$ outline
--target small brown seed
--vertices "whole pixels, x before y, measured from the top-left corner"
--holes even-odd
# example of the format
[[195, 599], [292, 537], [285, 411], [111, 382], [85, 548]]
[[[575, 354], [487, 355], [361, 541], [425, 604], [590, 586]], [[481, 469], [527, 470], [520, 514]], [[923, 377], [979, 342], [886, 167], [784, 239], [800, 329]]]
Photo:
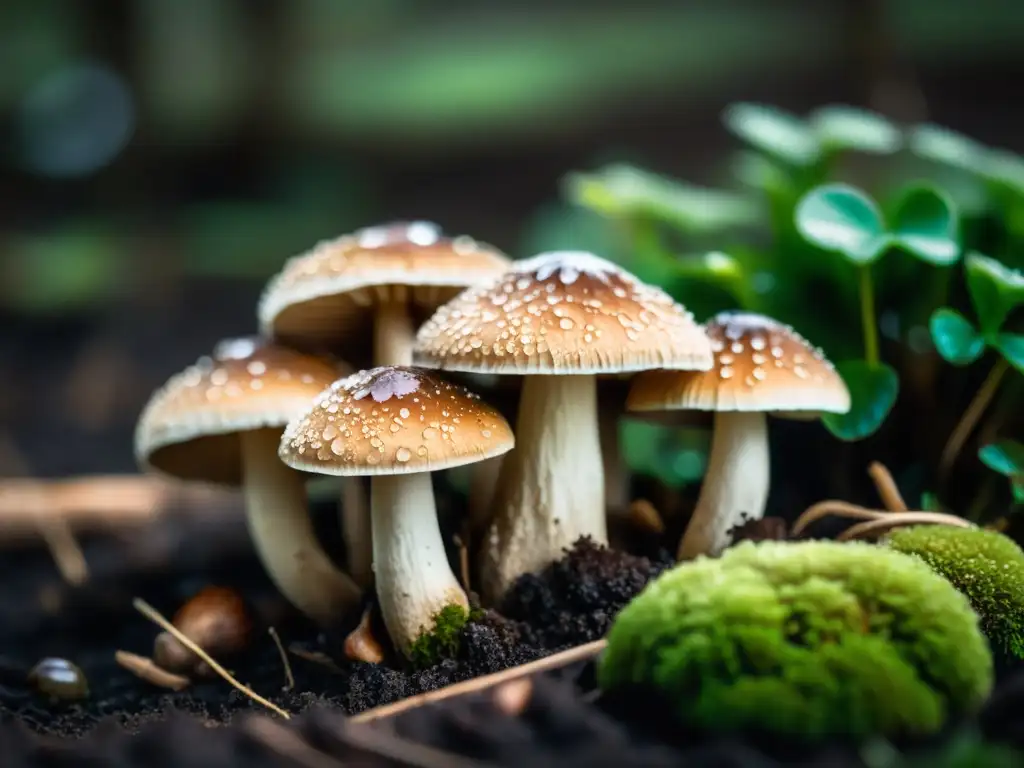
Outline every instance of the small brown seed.
[[384, 653], [379, 643], [373, 635], [371, 629], [371, 608], [366, 608], [359, 624], [346, 638], [344, 645], [344, 653], [347, 659], [375, 664], [381, 663], [384, 658]]
[[[171, 622], [186, 636], [215, 658], [229, 656], [242, 650], [247, 646], [252, 630], [252, 621], [241, 596], [233, 589], [221, 587], [206, 587], [181, 607]], [[209, 674], [208, 666], [169, 633], [161, 632], [154, 642], [153, 660], [163, 669], [177, 673]]]
[[88, 698], [89, 690], [87, 679], [83, 671], [75, 664], [65, 659], [51, 657], [42, 659], [28, 674], [28, 681], [41, 693], [57, 700], [78, 700]]

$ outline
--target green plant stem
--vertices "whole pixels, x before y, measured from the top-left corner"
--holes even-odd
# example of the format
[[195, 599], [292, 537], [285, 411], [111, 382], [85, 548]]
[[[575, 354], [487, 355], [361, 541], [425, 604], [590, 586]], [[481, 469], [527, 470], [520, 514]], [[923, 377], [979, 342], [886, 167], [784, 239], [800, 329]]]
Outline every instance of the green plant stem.
[[964, 444], [993, 398], [1010, 366], [1004, 358], [1000, 358], [994, 365], [985, 379], [949, 437], [940, 457], [939, 470], [941, 476], [945, 476], [954, 463]]
[[879, 362], [879, 345], [875, 314], [875, 308], [872, 278], [869, 265], [860, 266], [859, 285], [861, 316], [862, 320], [865, 352], [865, 358], [869, 365], [873, 367], [877, 366]]

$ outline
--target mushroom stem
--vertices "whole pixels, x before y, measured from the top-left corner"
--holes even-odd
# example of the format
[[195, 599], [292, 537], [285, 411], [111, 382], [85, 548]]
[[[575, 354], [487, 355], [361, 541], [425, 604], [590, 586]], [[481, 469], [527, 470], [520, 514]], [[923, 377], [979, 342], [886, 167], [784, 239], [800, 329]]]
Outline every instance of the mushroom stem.
[[605, 488], [605, 502], [609, 515], [622, 518], [628, 517], [630, 504], [628, 472], [624, 464], [620, 446], [619, 421], [619, 412], [611, 407], [601, 407], [599, 413], [600, 444], [602, 453]]
[[485, 596], [496, 602], [520, 575], [539, 570], [562, 557], [563, 551], [583, 536], [588, 536], [598, 544], [607, 545], [602, 458], [598, 430], [596, 377], [588, 375], [535, 375], [525, 377], [516, 428], [517, 447], [505, 456], [493, 507], [494, 516], [485, 546], [482, 579]]
[[297, 608], [323, 626], [332, 626], [349, 611], [358, 608], [361, 597], [359, 588], [349, 577], [335, 567], [316, 540], [306, 507], [306, 496], [302, 475], [281, 463], [277, 454], [281, 430], [261, 429], [240, 434], [243, 472], [243, 491], [246, 503], [248, 527], [258, 555], [278, 589]]
[[763, 517], [769, 486], [769, 459], [766, 415], [759, 412], [716, 412], [710, 454], [700, 496], [678, 550], [678, 560], [688, 560], [703, 554], [717, 555], [730, 543], [730, 530], [745, 520], [757, 520]]
[[374, 328], [374, 366], [388, 365], [407, 366], [412, 365], [415, 333], [411, 317], [404, 302], [396, 301], [386, 301], [379, 304], [376, 310]]
[[359, 585], [364, 588], [369, 586], [373, 579], [370, 508], [362, 477], [343, 477], [342, 481], [341, 496], [341, 516], [346, 547], [348, 571]]
[[448, 562], [437, 516], [430, 474], [424, 472], [398, 475], [373, 475], [371, 483], [372, 536], [377, 595], [384, 621], [395, 647], [407, 655], [414, 641], [425, 631], [431, 631], [436, 617], [446, 605], [456, 604], [468, 609], [468, 600]]
[[468, 513], [469, 529], [472, 536], [477, 537], [485, 531], [492, 518], [493, 502], [504, 456], [499, 456], [473, 464], [469, 469], [470, 479], [468, 505]]

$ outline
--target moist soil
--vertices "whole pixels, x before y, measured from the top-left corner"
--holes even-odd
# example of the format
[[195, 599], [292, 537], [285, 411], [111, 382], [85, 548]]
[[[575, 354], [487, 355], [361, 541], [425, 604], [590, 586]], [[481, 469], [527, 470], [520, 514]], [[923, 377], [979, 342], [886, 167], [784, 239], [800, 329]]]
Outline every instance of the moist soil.
[[[210, 515], [195, 519], [167, 520], [133, 534], [84, 540], [88, 560], [95, 563], [88, 586], [73, 590], [59, 581], [45, 550], [36, 547], [5, 552], [0, 567], [6, 598], [0, 602], [0, 749], [4, 767], [181, 766], [444, 766], [454, 768], [480, 766], [774, 766], [779, 765], [864, 766], [898, 748], [931, 765], [941, 765], [937, 754], [964, 733], [1024, 747], [1024, 672], [1019, 665], [1000, 665], [996, 693], [975, 723], [957, 724], [941, 737], [922, 744], [874, 746], [875, 754], [842, 743], [815, 750], [739, 735], [721, 738], [682, 732], [669, 721], [667, 706], [645, 691], [611, 700], [595, 691], [593, 663], [582, 661], [534, 678], [529, 698], [518, 713], [502, 708], [489, 690], [406, 711], [390, 719], [364, 724], [348, 723], [345, 715], [533, 660], [541, 655], [602, 637], [618, 609], [672, 562], [663, 549], [650, 559], [598, 547], [584, 540], [544, 572], [520, 579], [500, 609], [465, 627], [458, 657], [421, 671], [348, 661], [340, 651], [343, 636], [325, 636], [299, 618], [277, 597], [250, 549], [242, 522], [234, 515]], [[264, 709], [219, 679], [198, 683], [183, 693], [168, 693], [139, 680], [113, 663], [116, 648], [147, 655], [158, 629], [131, 608], [131, 597], [139, 595], [167, 614], [208, 583], [232, 587], [243, 593], [263, 631], [256, 632], [250, 650], [226, 663], [239, 679], [296, 716], [286, 724], [268, 718]], [[92, 694], [82, 703], [53, 702], [32, 691], [24, 680], [28, 666], [46, 655], [67, 658], [82, 667]], [[284, 691], [285, 672], [279, 652], [264, 628], [275, 627], [285, 645], [329, 658], [330, 667], [288, 653], [296, 686]], [[972, 759], [962, 765], [1018, 765]]]
[[[328, 636], [303, 620], [277, 595], [252, 551], [243, 521], [236, 515], [211, 515], [183, 520], [169, 520], [119, 537], [86, 538], [81, 542], [92, 571], [85, 587], [72, 588], [61, 581], [46, 550], [38, 546], [3, 553], [0, 570], [5, 595], [0, 604], [0, 722], [18, 721], [36, 732], [63, 737], [80, 737], [106, 719], [132, 730], [180, 710], [209, 724], [228, 722], [241, 712], [263, 708], [216, 676], [177, 694], [142, 681], [116, 664], [113, 653], [119, 649], [149, 657], [158, 628], [132, 608], [132, 597], [140, 596], [168, 617], [205, 585], [234, 587], [248, 603], [257, 627], [246, 652], [223, 661], [238, 679], [292, 714], [318, 704], [348, 715], [457, 682], [522, 664], [554, 651], [602, 637], [616, 612], [671, 562], [666, 552], [657, 562], [603, 548], [583, 540], [544, 573], [524, 578], [509, 594], [501, 615], [490, 610], [464, 628], [457, 657], [420, 670], [401, 666], [392, 657], [382, 665], [348, 661], [341, 650], [348, 627]], [[55, 702], [34, 691], [26, 681], [30, 667], [46, 656], [73, 661], [86, 675], [91, 695], [82, 702]], [[280, 652], [266, 629], [273, 625], [285, 648], [296, 685], [285, 690], [286, 673]], [[372, 634], [386, 645], [386, 635], [377, 618]]]

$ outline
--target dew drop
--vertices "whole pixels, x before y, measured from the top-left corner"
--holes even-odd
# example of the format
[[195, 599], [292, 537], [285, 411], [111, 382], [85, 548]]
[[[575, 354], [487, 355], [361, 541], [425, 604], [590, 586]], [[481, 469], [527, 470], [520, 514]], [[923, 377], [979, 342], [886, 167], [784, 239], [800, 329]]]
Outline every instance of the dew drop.
[[400, 447], [402, 448], [397, 449], [395, 456], [396, 461], [403, 463], [409, 461], [412, 455], [410, 450], [404, 447]]

